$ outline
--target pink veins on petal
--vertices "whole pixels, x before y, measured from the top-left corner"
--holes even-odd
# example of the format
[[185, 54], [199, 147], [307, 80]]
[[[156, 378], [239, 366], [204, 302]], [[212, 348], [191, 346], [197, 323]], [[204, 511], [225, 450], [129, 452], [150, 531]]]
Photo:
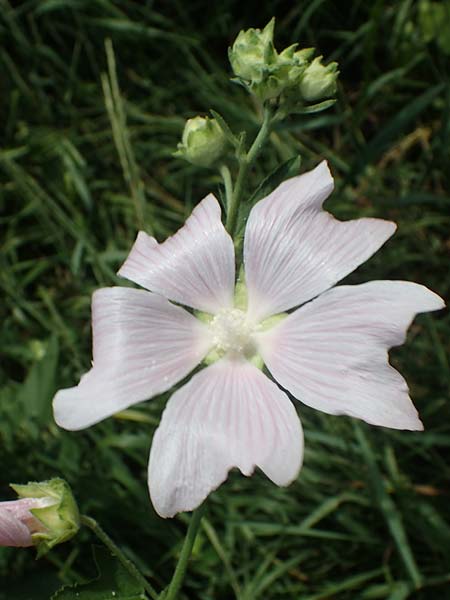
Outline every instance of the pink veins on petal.
[[46, 500], [34, 498], [25, 498], [17, 500], [0, 502], [0, 546], [25, 547], [33, 545], [32, 534], [38, 531], [44, 531], [45, 529], [38, 519], [34, 517], [30, 511], [35, 508], [40, 508], [46, 505]]
[[[160, 516], [169, 517], [183, 510], [193, 510], [226, 479], [230, 469], [236, 467], [247, 476], [258, 466], [276, 485], [287, 486], [298, 476], [304, 454], [301, 424], [290, 398], [260, 368], [262, 359], [275, 381], [301, 402], [325, 412], [356, 417], [373, 424], [400, 429], [418, 430], [423, 428], [409, 395], [405, 380], [388, 362], [388, 349], [404, 342], [407, 329], [417, 313], [444, 308], [442, 299], [422, 285], [401, 281], [377, 281], [355, 286], [333, 286], [373, 255], [394, 233], [396, 226], [391, 222], [367, 217], [342, 223], [321, 208], [334, 183], [325, 161], [314, 170], [286, 181], [252, 208], [247, 223], [244, 242], [244, 266], [248, 305], [235, 304], [235, 262], [233, 242], [222, 224], [219, 202], [210, 194], [198, 204], [182, 228], [161, 244], [141, 231], [119, 274], [146, 289], [138, 290], [125, 287], [105, 288], [94, 293], [92, 306], [93, 366], [76, 387], [58, 391], [54, 400], [54, 415], [59, 426], [73, 430], [84, 428], [132, 405], [168, 390], [206, 359], [208, 365], [175, 392], [169, 400], [153, 440], [149, 464], [149, 489], [154, 507]], [[202, 312], [191, 314], [177, 303]], [[270, 318], [290, 310], [282, 319]]]

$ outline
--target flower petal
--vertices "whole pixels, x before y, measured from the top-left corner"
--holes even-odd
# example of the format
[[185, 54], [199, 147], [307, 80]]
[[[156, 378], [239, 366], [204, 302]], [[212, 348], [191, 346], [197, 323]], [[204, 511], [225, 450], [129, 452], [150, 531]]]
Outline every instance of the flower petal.
[[301, 467], [303, 451], [303, 436], [300, 422], [293, 405], [284, 393], [259, 370], [248, 362], [222, 359], [198, 373], [171, 397], [163, 414], [162, 421], [154, 436], [149, 463], [149, 486], [151, 498], [156, 511], [163, 517], [170, 517], [178, 512], [192, 510], [202, 503], [204, 499], [226, 479], [229, 470], [237, 466], [244, 475], [250, 476], [257, 465], [277, 485], [286, 486], [295, 479]]
[[203, 358], [210, 348], [210, 337], [206, 326], [185, 310], [172, 304], [160, 296], [146, 291], [127, 288], [115, 287], [100, 289], [94, 293], [92, 305], [93, 345], [93, 367], [81, 380], [79, 386], [59, 391], [54, 398], [55, 421], [62, 427], [72, 430], [80, 429], [91, 425], [121, 410], [165, 391], [187, 375]]
[[136, 241], [129, 255], [118, 274], [154, 292], [161, 294], [169, 299], [200, 310], [215, 313], [222, 309], [232, 306], [235, 280], [234, 249], [232, 240], [221, 222], [221, 210], [218, 202], [211, 193], [197, 205], [183, 227], [174, 235], [161, 244], [143, 232], [139, 233]]
[[[25, 547], [33, 545], [30, 529], [33, 529], [32, 524], [37, 521], [30, 512], [29, 509], [37, 506], [39, 504], [33, 499], [22, 499], [20, 500], [0, 502], [0, 546]], [[34, 530], [38, 529], [34, 526]]]
[[338, 286], [297, 310], [272, 329], [257, 335], [260, 353], [274, 378], [293, 395], [307, 405], [330, 414], [343, 414], [362, 419], [369, 423], [399, 429], [419, 430], [424, 428], [408, 395], [408, 388], [404, 379], [388, 362], [388, 349], [405, 342], [406, 332], [416, 313], [437, 310], [444, 307], [442, 299], [425, 287], [415, 283], [399, 281], [376, 281], [356, 286]]
[[282, 312], [306, 302], [332, 286], [369, 258], [395, 232], [396, 224], [379, 219], [364, 218], [341, 223], [330, 214], [322, 210], [322, 205], [333, 189], [333, 180], [325, 160], [312, 171], [286, 181], [267, 197], [256, 204], [251, 211], [246, 228], [244, 248], [245, 275], [249, 298], [249, 313], [256, 320]]

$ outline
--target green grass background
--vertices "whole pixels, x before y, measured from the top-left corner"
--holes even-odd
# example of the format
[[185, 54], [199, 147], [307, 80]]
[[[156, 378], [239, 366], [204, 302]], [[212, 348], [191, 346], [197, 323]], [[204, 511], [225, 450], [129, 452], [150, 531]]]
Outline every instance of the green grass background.
[[[243, 89], [231, 83], [225, 50], [242, 27], [262, 26], [275, 14], [277, 49], [298, 41], [339, 62], [341, 73], [337, 106], [316, 116], [291, 117], [276, 130], [248, 180], [248, 193], [281, 162], [300, 154], [304, 170], [327, 158], [338, 184], [326, 207], [341, 218], [376, 216], [396, 220], [399, 232], [374, 258], [345, 280], [354, 283], [383, 278], [419, 281], [446, 297], [449, 289], [450, 5], [411, 0], [336, 2], [332, 0], [249, 2], [76, 0], [0, 1], [0, 153], [1, 303], [0, 490], [2, 499], [13, 498], [8, 483], [60, 476], [69, 480], [84, 512], [97, 518], [160, 590], [169, 581], [185, 532], [187, 515], [165, 521], [155, 516], [147, 495], [146, 470], [149, 448], [166, 396], [139, 406], [124, 419], [112, 418], [81, 433], [61, 432], [52, 421], [50, 400], [57, 388], [74, 385], [90, 363], [90, 296], [97, 287], [121, 284], [115, 274], [140, 227], [161, 240], [177, 229], [198, 201], [208, 192], [222, 193], [217, 172], [198, 169], [172, 157], [186, 118], [215, 108], [236, 128], [256, 132], [258, 120], [253, 104]], [[449, 322], [445, 313], [417, 317], [405, 346], [390, 353], [393, 364], [406, 376], [426, 429], [422, 434], [373, 428], [344, 417], [329, 417], [297, 404], [307, 437], [305, 465], [296, 484], [280, 490], [259, 473], [248, 480], [236, 473], [209, 499], [207, 515], [194, 550], [182, 598], [192, 599], [415, 600], [450, 598], [450, 495]], [[32, 550], [0, 549], [0, 600], [47, 600], [62, 583], [82, 582], [96, 574], [91, 555], [92, 534], [85, 532], [36, 562]], [[108, 65], [105, 42], [110, 41]]]

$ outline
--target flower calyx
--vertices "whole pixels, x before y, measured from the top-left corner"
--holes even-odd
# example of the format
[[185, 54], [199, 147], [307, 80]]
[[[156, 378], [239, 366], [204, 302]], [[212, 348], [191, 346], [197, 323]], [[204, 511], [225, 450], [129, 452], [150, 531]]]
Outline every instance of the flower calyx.
[[226, 149], [228, 143], [225, 135], [216, 119], [211, 119], [207, 117], [197, 116], [187, 120], [182, 136], [182, 141], [178, 145], [178, 149], [174, 155], [183, 159], [197, 166], [204, 167], [211, 167], [222, 157]]
[[308, 66], [303, 74], [300, 83], [300, 92], [303, 98], [309, 102], [313, 102], [334, 96], [337, 88], [338, 68], [338, 64], [335, 62], [330, 63], [326, 66], [322, 64], [322, 55], [314, 59]]
[[20, 499], [32, 499], [36, 502], [29, 511], [40, 526], [30, 530], [32, 542], [36, 546], [39, 557], [45, 554], [54, 546], [70, 539], [78, 532], [80, 525], [80, 517], [78, 507], [68, 483], [58, 477], [47, 481], [39, 482], [30, 482], [24, 485], [11, 484], [12, 489], [17, 493]]

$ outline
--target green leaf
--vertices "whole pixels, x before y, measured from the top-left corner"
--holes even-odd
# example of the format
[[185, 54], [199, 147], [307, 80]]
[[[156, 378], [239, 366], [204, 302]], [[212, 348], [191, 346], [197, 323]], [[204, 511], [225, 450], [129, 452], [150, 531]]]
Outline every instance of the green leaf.
[[438, 84], [429, 89], [420, 96], [411, 101], [380, 129], [379, 133], [366, 145], [355, 162], [354, 174], [356, 174], [365, 167], [365, 165], [374, 163], [389, 147], [394, 140], [410, 126], [416, 119], [444, 89], [445, 84]]
[[114, 558], [106, 548], [100, 547], [93, 547], [93, 553], [98, 572], [97, 578], [87, 584], [64, 587], [52, 596], [50, 600], [145, 600], [146, 596], [142, 587], [139, 582], [128, 573], [116, 558]]
[[283, 163], [271, 172], [259, 185], [246, 204], [251, 206], [260, 199], [266, 196], [285, 180], [298, 174], [301, 164], [301, 155], [292, 157]]
[[295, 114], [313, 114], [327, 109], [332, 106], [336, 103], [336, 99], [330, 99], [308, 106], [304, 106], [300, 108], [290, 111]]
[[38, 424], [47, 424], [51, 417], [51, 401], [56, 389], [56, 375], [58, 363], [59, 344], [56, 336], [52, 336], [49, 340], [46, 346], [44, 356], [37, 362], [32, 367], [18, 393], [16, 399], [22, 410], [22, 417], [25, 419], [33, 418]]
[[239, 139], [235, 136], [223, 117], [216, 111], [211, 109], [210, 112], [213, 117], [217, 122], [225, 136], [228, 141], [236, 148], [239, 144]]
[[243, 131], [238, 135], [238, 143], [236, 149], [236, 156], [238, 160], [241, 160], [244, 155], [246, 155], [246, 133], [247, 132]]
[[369, 443], [368, 439], [359, 423], [354, 423], [354, 429], [356, 438], [360, 444], [361, 452], [367, 464], [375, 498], [389, 530], [405, 568], [416, 588], [420, 588], [422, 584], [422, 576], [419, 570], [408, 536], [402, 514], [395, 502], [387, 492], [385, 482], [377, 463], [376, 458]]

